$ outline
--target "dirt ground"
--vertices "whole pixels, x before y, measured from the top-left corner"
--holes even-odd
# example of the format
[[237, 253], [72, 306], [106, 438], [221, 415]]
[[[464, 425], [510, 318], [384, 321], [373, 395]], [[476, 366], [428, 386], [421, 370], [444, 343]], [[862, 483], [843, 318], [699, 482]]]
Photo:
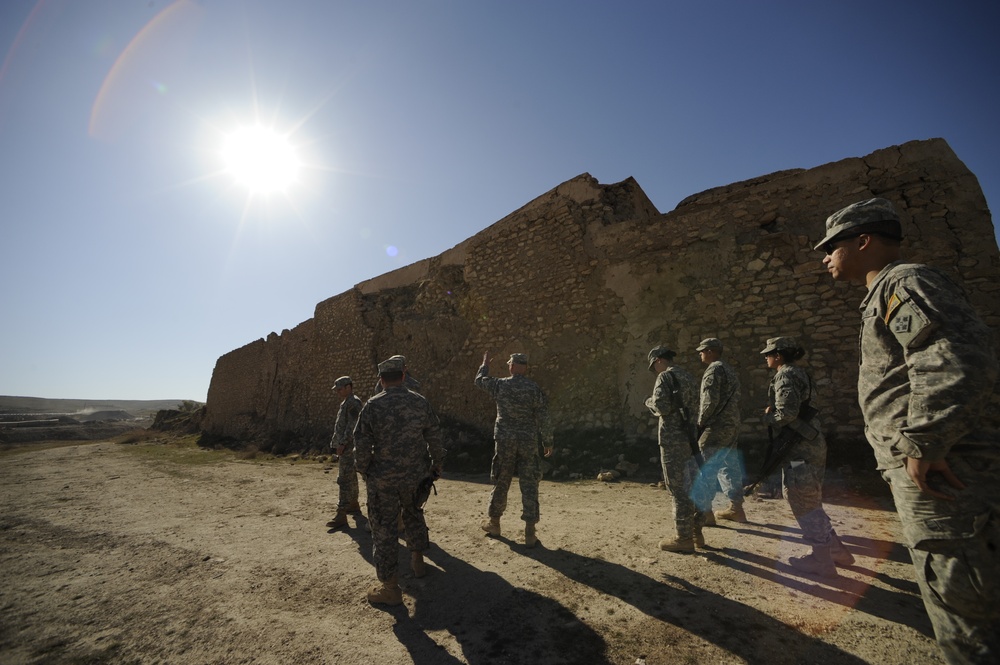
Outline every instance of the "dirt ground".
[[[516, 509], [503, 521], [504, 537], [490, 540], [478, 529], [488, 498], [487, 476], [445, 476], [426, 507], [432, 542], [427, 576], [418, 580], [409, 573], [407, 552], [400, 547], [400, 568], [405, 604], [397, 608], [370, 607], [363, 595], [375, 580], [364, 518], [352, 518], [349, 530], [330, 533], [324, 525], [337, 501], [336, 466], [314, 461], [242, 459], [232, 453], [200, 450], [195, 445], [98, 443], [22, 447], [0, 453], [0, 663], [341, 663], [345, 664], [526, 663], [820, 663], [941, 664], [888, 498], [828, 486], [828, 512], [858, 562], [835, 580], [798, 575], [786, 562], [805, 549], [785, 501], [752, 499], [745, 507], [752, 523], [705, 529], [709, 549], [692, 556], [660, 552], [656, 543], [668, 533], [669, 495], [644, 483], [589, 480], [541, 483], [540, 546], [526, 550]], [[515, 483], [510, 505], [520, 504]]]

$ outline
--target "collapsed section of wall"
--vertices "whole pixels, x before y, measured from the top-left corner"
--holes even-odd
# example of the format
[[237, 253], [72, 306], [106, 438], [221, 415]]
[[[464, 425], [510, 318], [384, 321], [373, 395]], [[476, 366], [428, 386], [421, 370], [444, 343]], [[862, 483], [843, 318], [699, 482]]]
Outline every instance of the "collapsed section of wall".
[[798, 336], [810, 351], [805, 361], [819, 388], [819, 400], [831, 440], [863, 440], [861, 415], [856, 402], [858, 307], [864, 288], [831, 282], [813, 245], [822, 234], [826, 215], [854, 201], [881, 195], [895, 203], [904, 221], [906, 257], [948, 269], [964, 283], [979, 311], [994, 328], [1000, 328], [1000, 265], [991, 217], [978, 182], [942, 139], [909, 143], [808, 170], [785, 171], [695, 194], [661, 215], [633, 179], [604, 186], [585, 173], [553, 189], [448, 252], [363, 283], [318, 305], [314, 318], [289, 331], [251, 343], [220, 358], [213, 373], [204, 428], [207, 433], [244, 440], [279, 439], [317, 446], [331, 433], [338, 403], [330, 388], [337, 375], [350, 374], [362, 399], [372, 394], [376, 362], [396, 353], [405, 355], [433, 408], [450, 422], [488, 430], [496, 413], [488, 397], [473, 389], [472, 378], [486, 349], [503, 361], [511, 351], [529, 353], [532, 375], [549, 394], [556, 431], [614, 431], [626, 436], [654, 436], [655, 424], [642, 406], [654, 383], [644, 360], [650, 347], [663, 342], [678, 351], [678, 363], [700, 377], [695, 345], [706, 336], [723, 338], [726, 359], [741, 372], [746, 438], [764, 436], [757, 418], [765, 403], [768, 374], [758, 354], [766, 338], [778, 335]]

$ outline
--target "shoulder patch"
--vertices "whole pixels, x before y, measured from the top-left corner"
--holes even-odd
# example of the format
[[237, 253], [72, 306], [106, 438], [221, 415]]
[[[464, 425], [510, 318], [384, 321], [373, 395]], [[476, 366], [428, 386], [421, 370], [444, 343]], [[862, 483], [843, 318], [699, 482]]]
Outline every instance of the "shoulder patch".
[[902, 347], [910, 349], [920, 346], [926, 339], [929, 334], [936, 326], [928, 317], [921, 308], [908, 297], [900, 298], [894, 293], [890, 299], [885, 317], [885, 323]]

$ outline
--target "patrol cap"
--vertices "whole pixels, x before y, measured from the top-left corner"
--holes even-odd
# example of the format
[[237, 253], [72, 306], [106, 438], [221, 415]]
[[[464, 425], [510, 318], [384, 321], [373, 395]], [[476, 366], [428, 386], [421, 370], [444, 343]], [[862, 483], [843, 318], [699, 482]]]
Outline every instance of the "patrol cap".
[[880, 232], [884, 235], [900, 240], [902, 236], [898, 215], [892, 203], [884, 198], [873, 198], [868, 200], [857, 202], [839, 210], [828, 217], [825, 224], [826, 236], [813, 248], [819, 250], [827, 243], [846, 232], [861, 226], [878, 223], [885, 223], [885, 230]]
[[714, 349], [723, 350], [723, 344], [721, 340], [717, 338], [706, 338], [701, 341], [699, 345], [695, 350], [699, 352], [709, 349]]
[[390, 360], [398, 360], [402, 362], [405, 367], [406, 363], [406, 359], [404, 356], [400, 355], [394, 355], [390, 357]]
[[388, 374], [396, 372], [404, 373], [405, 365], [404, 358], [401, 356], [394, 356], [378, 364], [378, 370], [380, 375]]
[[338, 389], [354, 384], [352, 380], [349, 376], [341, 376], [334, 381], [333, 388]]
[[788, 351], [797, 351], [803, 349], [793, 337], [785, 336], [779, 336], [781, 337], [769, 338], [766, 342], [765, 348], [759, 354], [764, 355], [777, 351], [787, 350]]
[[513, 364], [528, 365], [528, 360], [527, 355], [523, 353], [512, 353], [508, 362]]
[[663, 358], [669, 360], [673, 359], [677, 355], [674, 351], [665, 346], [661, 345], [656, 347], [655, 347], [649, 352], [647, 360], [648, 360], [648, 368], [652, 371], [654, 362], [659, 358]]

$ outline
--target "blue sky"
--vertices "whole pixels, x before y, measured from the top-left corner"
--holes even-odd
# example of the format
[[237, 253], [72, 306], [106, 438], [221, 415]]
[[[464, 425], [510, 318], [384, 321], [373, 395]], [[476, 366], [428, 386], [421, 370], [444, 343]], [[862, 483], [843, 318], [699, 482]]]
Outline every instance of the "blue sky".
[[[441, 253], [566, 180], [587, 171], [606, 184], [633, 176], [663, 213], [692, 193], [784, 169], [808, 168], [915, 139], [943, 137], [977, 176], [992, 207], [1000, 200], [1000, 53], [995, 36], [1000, 12], [995, 2], [805, 2], [373, 1], [6, 0], [0, 4], [0, 223], [4, 227], [0, 247], [0, 394], [83, 399], [205, 399], [217, 357], [312, 317], [315, 304], [384, 272]], [[221, 146], [238, 128], [256, 125], [278, 132], [297, 154], [298, 172], [288, 188], [268, 192], [268, 178], [250, 188], [226, 167]]]

